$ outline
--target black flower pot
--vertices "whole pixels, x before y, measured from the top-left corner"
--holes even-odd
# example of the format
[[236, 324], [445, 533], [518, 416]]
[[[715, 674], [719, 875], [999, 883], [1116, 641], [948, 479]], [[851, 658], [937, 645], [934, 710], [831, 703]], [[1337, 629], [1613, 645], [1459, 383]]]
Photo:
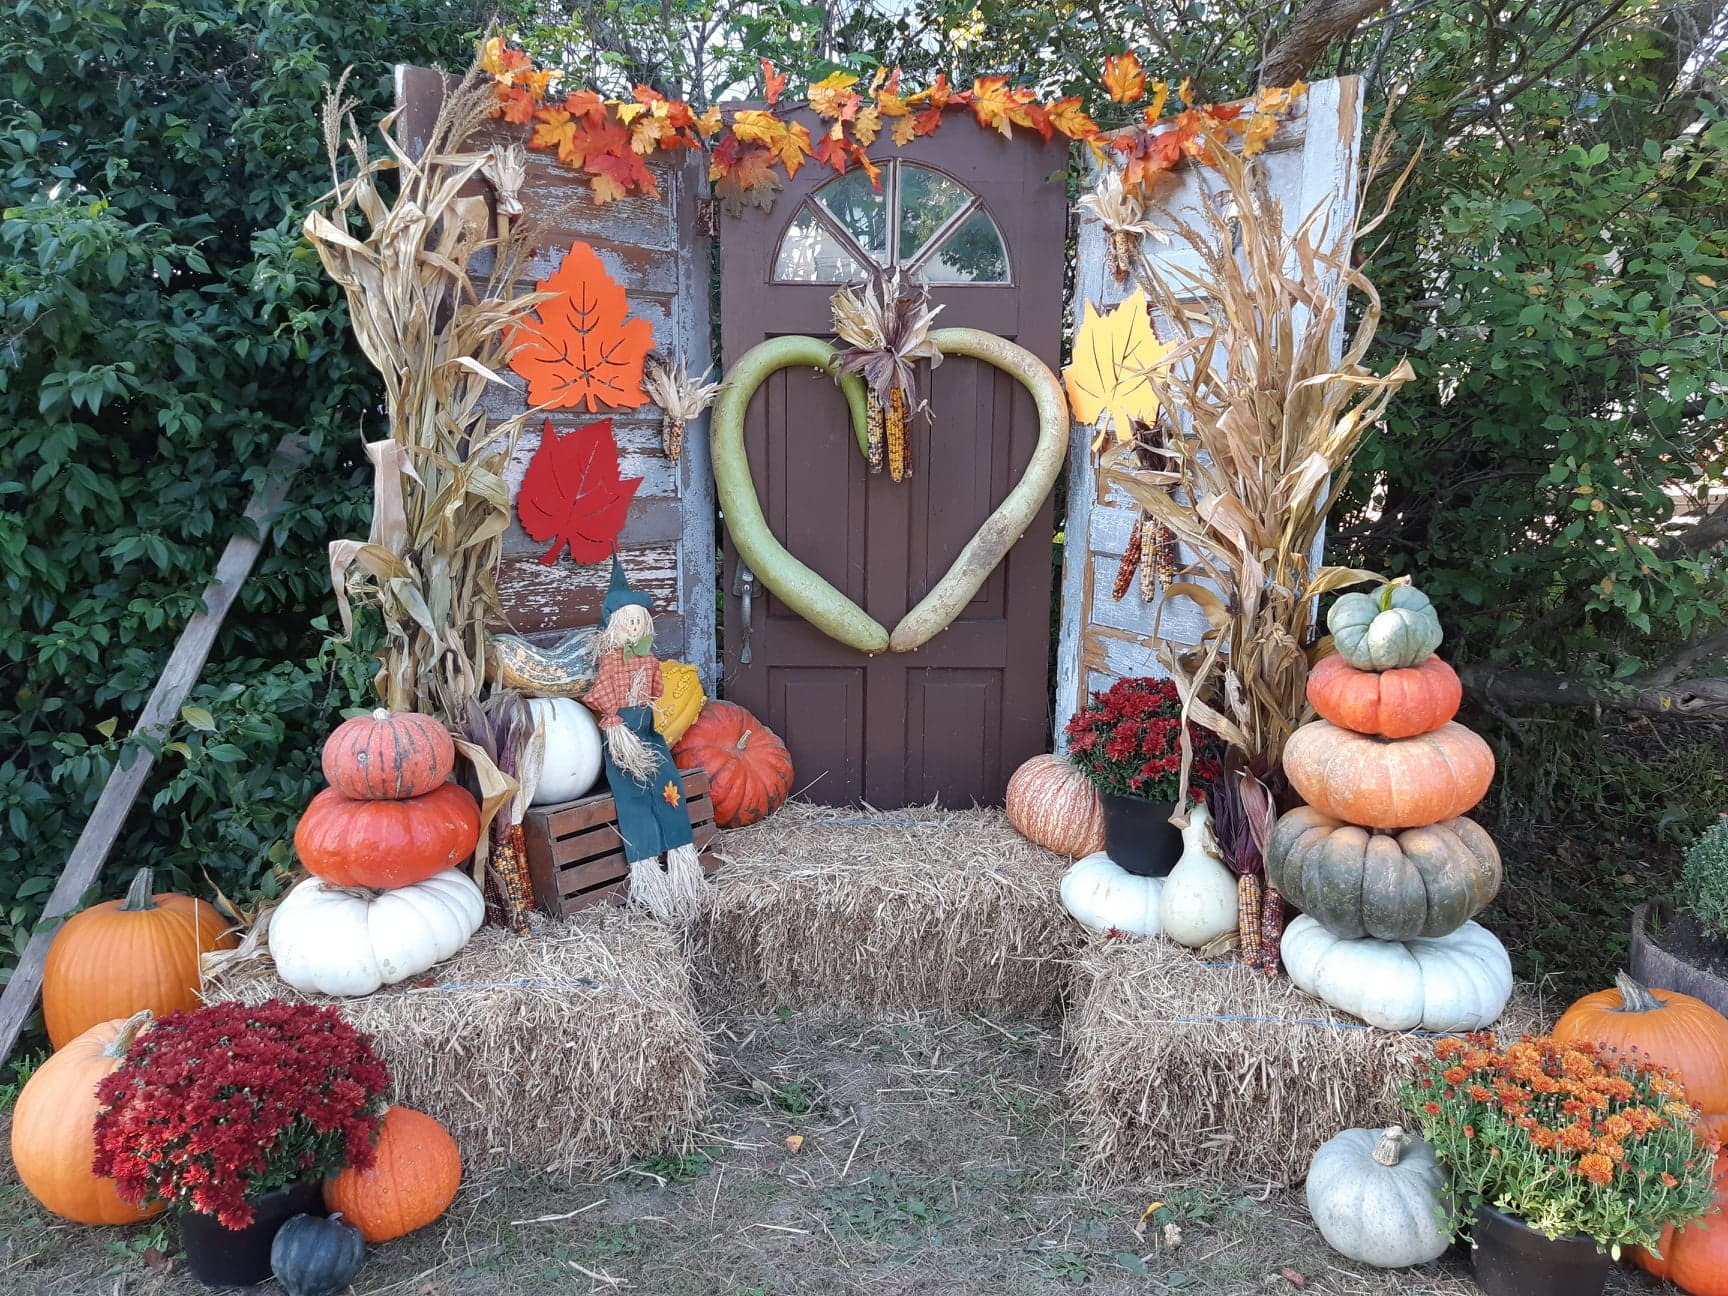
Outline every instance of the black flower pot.
[[1163, 877], [1170, 873], [1182, 854], [1183, 842], [1180, 830], [1167, 821], [1174, 810], [1174, 802], [1156, 802], [1110, 793], [1102, 793], [1106, 850], [1111, 860], [1131, 874], [1149, 877]]
[[302, 1214], [326, 1216], [321, 1182], [313, 1179], [253, 1199], [254, 1223], [241, 1230], [227, 1228], [214, 1216], [187, 1211], [177, 1213], [180, 1234], [189, 1269], [200, 1282], [211, 1287], [253, 1286], [272, 1277], [270, 1257], [272, 1244], [279, 1229], [290, 1217]]
[[1485, 1204], [1476, 1207], [1472, 1257], [1474, 1276], [1479, 1287], [1490, 1296], [1601, 1296], [1613, 1260], [1587, 1235], [1569, 1235], [1553, 1240], [1514, 1217]]

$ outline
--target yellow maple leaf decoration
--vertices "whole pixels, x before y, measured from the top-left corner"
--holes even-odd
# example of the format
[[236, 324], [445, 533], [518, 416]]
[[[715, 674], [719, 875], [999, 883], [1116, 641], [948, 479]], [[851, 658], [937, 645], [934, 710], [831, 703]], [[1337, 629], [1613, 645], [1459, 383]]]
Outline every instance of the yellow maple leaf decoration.
[[1075, 340], [1072, 361], [1062, 372], [1073, 415], [1081, 424], [1098, 424], [1100, 441], [1106, 428], [1102, 420], [1106, 414], [1117, 443], [1126, 443], [1132, 439], [1132, 423], [1136, 420], [1149, 424], [1155, 420], [1160, 405], [1144, 372], [1164, 357], [1175, 345], [1161, 342], [1152, 330], [1144, 290], [1138, 289], [1109, 313], [1100, 314], [1091, 302], [1086, 302], [1083, 321]]

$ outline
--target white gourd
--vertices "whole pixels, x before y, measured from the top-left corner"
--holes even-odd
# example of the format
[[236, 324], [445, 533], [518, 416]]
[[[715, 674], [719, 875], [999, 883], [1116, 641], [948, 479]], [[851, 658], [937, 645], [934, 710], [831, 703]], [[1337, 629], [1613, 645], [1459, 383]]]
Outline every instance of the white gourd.
[[589, 709], [578, 701], [565, 698], [529, 699], [529, 706], [544, 747], [539, 778], [531, 802], [537, 806], [571, 801], [590, 793], [600, 776], [602, 765], [602, 741], [598, 724]]
[[1399, 1268], [1431, 1262], [1447, 1249], [1451, 1239], [1440, 1223], [1440, 1205], [1447, 1178], [1430, 1145], [1396, 1126], [1385, 1129], [1346, 1129], [1317, 1150], [1307, 1176], [1306, 1195], [1309, 1212], [1327, 1244], [1349, 1259], [1383, 1268]]
[[1143, 936], [1154, 936], [1160, 933], [1160, 901], [1165, 879], [1132, 874], [1111, 860], [1105, 852], [1099, 851], [1077, 860], [1066, 872], [1060, 885], [1062, 902], [1069, 913], [1086, 927], [1099, 933], [1112, 931]]
[[1483, 1029], [1499, 1018], [1512, 991], [1511, 963], [1502, 943], [1479, 924], [1470, 922], [1446, 936], [1393, 942], [1370, 939], [1340, 939], [1306, 914], [1292, 921], [1283, 936], [1282, 957], [1292, 983], [1340, 1010], [1384, 1029], [1459, 1032]]
[[1206, 809], [1203, 805], [1192, 809], [1187, 827], [1183, 829], [1184, 851], [1163, 884], [1160, 911], [1160, 925], [1164, 935], [1187, 947], [1199, 948], [1238, 928], [1238, 886], [1235, 878], [1213, 852]]
[[270, 915], [266, 941], [280, 979], [299, 990], [346, 997], [366, 995], [423, 971], [461, 951], [484, 921], [484, 901], [480, 889], [465, 872], [449, 868], [422, 882], [385, 891], [331, 887], [314, 877], [297, 884]]

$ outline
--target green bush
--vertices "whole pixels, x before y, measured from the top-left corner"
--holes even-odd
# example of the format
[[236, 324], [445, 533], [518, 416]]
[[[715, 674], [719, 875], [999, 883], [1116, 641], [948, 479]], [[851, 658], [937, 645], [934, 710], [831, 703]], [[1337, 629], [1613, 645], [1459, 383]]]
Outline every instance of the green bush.
[[174, 888], [251, 895], [286, 856], [292, 822], [314, 788], [317, 745], [338, 710], [361, 700], [367, 672], [362, 650], [326, 642], [328, 540], [365, 532], [370, 505], [359, 443], [383, 433], [376, 380], [349, 338], [344, 307], [297, 231], [301, 214], [330, 183], [315, 122], [323, 85], [353, 63], [363, 120], [389, 109], [391, 60], [465, 63], [479, 14], [432, 0], [347, 4], [331, 0], [18, 0], [0, 27], [0, 567], [0, 941], [0, 976], [15, 959], [114, 762], [134, 757], [124, 740], [209, 577], [273, 448], [286, 433], [302, 438], [310, 456], [196, 688], [113, 852], [100, 891], [113, 895], [128, 870], [147, 862]]
[[1718, 940], [1728, 940], [1728, 817], [1724, 817], [1705, 830], [1686, 851], [1678, 892], [1679, 905], [1695, 918], [1706, 935]]

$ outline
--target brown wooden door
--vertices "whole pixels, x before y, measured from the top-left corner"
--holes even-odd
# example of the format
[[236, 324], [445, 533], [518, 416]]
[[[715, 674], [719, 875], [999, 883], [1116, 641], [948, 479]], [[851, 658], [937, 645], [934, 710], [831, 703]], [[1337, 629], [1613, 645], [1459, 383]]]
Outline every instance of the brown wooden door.
[[[1017, 764], [1047, 747], [1053, 523], [1049, 504], [953, 625], [917, 652], [869, 656], [834, 642], [755, 586], [747, 598], [729, 538], [724, 561], [724, 691], [785, 737], [805, 796], [827, 805], [998, 804]], [[929, 283], [940, 327], [975, 327], [1015, 340], [1054, 367], [1059, 356], [1066, 219], [1066, 143], [1002, 138], [955, 114], [936, 135], [885, 151], [880, 193], [856, 170], [842, 177], [808, 163], [766, 213], [754, 210], [722, 222], [722, 345], [726, 365], [766, 338], [794, 333], [832, 338], [830, 296], [873, 264], [911, 267]], [[869, 473], [852, 439], [843, 401], [831, 378], [811, 370], [782, 370], [760, 388], [749, 409], [745, 440], [756, 488], [773, 533], [785, 546], [889, 628], [929, 590], [1027, 466], [1038, 433], [1033, 401], [1015, 380], [980, 362], [954, 356], [920, 378], [934, 418], [916, 421], [910, 438], [912, 477], [903, 483]]]

